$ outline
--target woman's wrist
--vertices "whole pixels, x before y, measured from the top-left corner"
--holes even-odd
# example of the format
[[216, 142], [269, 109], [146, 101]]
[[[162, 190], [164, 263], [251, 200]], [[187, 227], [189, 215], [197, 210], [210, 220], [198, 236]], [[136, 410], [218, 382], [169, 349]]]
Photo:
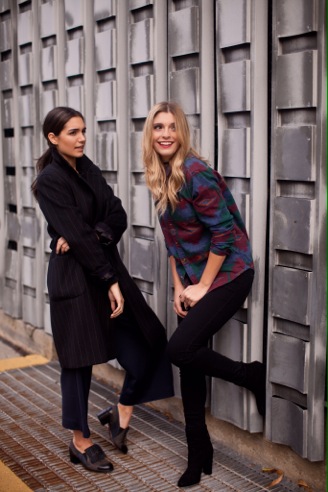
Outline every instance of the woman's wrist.
[[212, 279], [212, 281], [208, 281], [201, 279], [200, 278], [199, 284], [201, 287], [209, 289], [208, 288], [212, 285], [213, 281]]

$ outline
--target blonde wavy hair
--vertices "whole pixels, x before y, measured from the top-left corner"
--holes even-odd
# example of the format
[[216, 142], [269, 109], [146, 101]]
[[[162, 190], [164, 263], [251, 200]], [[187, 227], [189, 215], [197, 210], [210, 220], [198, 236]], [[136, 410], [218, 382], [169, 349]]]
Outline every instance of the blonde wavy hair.
[[[146, 184], [151, 192], [156, 205], [156, 209], [159, 214], [163, 214], [169, 203], [174, 211], [178, 203], [178, 193], [185, 181], [183, 165], [188, 153], [200, 158], [199, 154], [191, 147], [190, 138], [190, 131], [187, 119], [182, 109], [177, 103], [165, 101], [155, 104], [150, 110], [144, 125], [142, 143], [142, 155], [143, 159]], [[170, 160], [171, 172], [168, 178], [163, 163], [153, 147], [153, 122], [156, 116], [161, 112], [170, 113], [175, 117], [176, 135], [179, 145], [178, 150]]]

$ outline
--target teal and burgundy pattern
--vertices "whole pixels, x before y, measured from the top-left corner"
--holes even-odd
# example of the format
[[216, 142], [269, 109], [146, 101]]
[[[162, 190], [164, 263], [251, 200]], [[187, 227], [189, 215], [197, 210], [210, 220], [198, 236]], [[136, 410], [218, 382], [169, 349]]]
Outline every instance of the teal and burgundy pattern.
[[188, 156], [184, 163], [185, 183], [178, 194], [180, 202], [173, 213], [170, 205], [159, 219], [169, 256], [175, 256], [178, 273], [184, 285], [194, 284], [198, 283], [205, 268], [209, 252], [219, 255], [226, 255], [226, 258], [209, 291], [231, 281], [249, 268], [254, 269], [251, 248], [245, 226], [233, 197], [230, 191], [221, 175], [204, 162], [193, 156]]

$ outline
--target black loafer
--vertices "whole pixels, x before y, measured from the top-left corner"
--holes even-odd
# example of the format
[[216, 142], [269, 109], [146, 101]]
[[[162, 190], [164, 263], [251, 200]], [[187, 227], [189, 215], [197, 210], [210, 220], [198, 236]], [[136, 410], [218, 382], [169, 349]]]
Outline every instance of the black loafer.
[[69, 445], [69, 450], [70, 460], [73, 464], [77, 464], [81, 463], [86, 469], [93, 471], [107, 473], [113, 471], [113, 466], [111, 462], [107, 459], [105, 454], [102, 449], [99, 445], [95, 444], [86, 449], [84, 453], [81, 453], [74, 445], [73, 440]]

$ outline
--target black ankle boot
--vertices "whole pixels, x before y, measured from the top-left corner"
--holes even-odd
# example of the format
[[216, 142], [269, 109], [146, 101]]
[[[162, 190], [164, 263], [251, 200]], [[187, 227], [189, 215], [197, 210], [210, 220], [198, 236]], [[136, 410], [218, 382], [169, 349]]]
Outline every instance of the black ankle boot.
[[213, 448], [206, 426], [201, 428], [186, 429], [186, 433], [188, 448], [188, 467], [178, 481], [178, 487], [185, 487], [194, 485], [200, 482], [202, 472], [208, 475], [212, 475]]
[[126, 437], [129, 430], [129, 427], [123, 429], [120, 426], [119, 414], [117, 406], [115, 406], [107, 408], [98, 414], [97, 415], [99, 420], [102, 425], [109, 424], [109, 436], [116, 448], [118, 448], [121, 452], [125, 454], [128, 452], [128, 448], [126, 444]]
[[255, 361], [245, 365], [245, 380], [243, 386], [247, 389], [253, 392], [256, 400], [258, 411], [265, 418], [266, 406], [266, 372], [265, 365], [259, 361]]

